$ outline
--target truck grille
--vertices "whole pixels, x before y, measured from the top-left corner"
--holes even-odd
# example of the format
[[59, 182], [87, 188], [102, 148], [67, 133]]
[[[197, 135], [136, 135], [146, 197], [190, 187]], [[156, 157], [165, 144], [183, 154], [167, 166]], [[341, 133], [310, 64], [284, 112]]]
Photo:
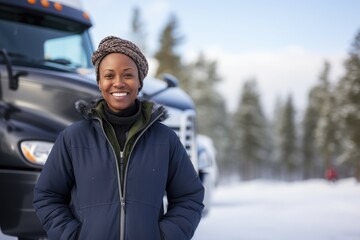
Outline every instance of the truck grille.
[[195, 117], [195, 112], [192, 110], [187, 110], [183, 111], [169, 111], [170, 116], [164, 123], [175, 131], [175, 132], [184, 146], [189, 156], [195, 167], [197, 167], [197, 153], [195, 137], [196, 132]]

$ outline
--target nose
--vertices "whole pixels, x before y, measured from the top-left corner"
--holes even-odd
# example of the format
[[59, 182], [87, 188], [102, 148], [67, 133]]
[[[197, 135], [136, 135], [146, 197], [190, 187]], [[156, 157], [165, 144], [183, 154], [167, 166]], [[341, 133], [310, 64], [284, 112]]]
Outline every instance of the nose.
[[120, 75], [119, 77], [115, 78], [113, 85], [115, 87], [119, 87], [117, 88], [125, 86], [125, 84], [122, 78], [121, 77]]

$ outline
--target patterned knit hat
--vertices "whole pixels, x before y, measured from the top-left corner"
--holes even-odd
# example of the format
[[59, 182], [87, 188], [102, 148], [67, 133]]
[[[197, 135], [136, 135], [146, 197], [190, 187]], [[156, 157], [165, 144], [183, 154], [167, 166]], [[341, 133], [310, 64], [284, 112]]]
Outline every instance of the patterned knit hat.
[[92, 64], [94, 65], [96, 73], [96, 78], [99, 82], [99, 67], [100, 63], [105, 56], [111, 53], [120, 53], [128, 56], [134, 61], [138, 69], [141, 83], [146, 76], [148, 72], [148, 63], [145, 57], [137, 46], [133, 43], [127, 40], [122, 39], [114, 36], [108, 36], [103, 39], [99, 44], [98, 49], [93, 53], [92, 58]]

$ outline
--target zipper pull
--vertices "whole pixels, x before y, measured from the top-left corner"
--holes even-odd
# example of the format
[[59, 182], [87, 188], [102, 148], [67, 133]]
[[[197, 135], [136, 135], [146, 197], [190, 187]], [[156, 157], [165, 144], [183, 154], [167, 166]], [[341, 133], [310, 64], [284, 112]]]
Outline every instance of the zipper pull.
[[123, 162], [124, 160], [124, 152], [122, 151], [120, 151], [120, 164], [121, 164], [125, 163]]
[[124, 155], [123, 151], [120, 151], [120, 164], [119, 162], [120, 166], [120, 174], [121, 184], [123, 184], [124, 178]]
[[124, 198], [120, 198], [122, 199], [119, 201], [121, 201], [121, 205], [124, 211], [124, 214], [126, 212], [125, 209], [126, 211]]

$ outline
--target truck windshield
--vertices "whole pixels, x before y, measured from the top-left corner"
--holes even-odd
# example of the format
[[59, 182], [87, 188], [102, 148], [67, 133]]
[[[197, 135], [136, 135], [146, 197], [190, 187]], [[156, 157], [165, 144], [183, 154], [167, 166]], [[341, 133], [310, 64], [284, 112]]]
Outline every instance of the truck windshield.
[[57, 71], [84, 72], [85, 69], [93, 69], [90, 60], [93, 49], [87, 27], [75, 22], [49, 16], [26, 15], [13, 13], [14, 14], [5, 14], [0, 19], [0, 49], [5, 49], [8, 53], [13, 65], [18, 65], [38, 68], [49, 69]]

